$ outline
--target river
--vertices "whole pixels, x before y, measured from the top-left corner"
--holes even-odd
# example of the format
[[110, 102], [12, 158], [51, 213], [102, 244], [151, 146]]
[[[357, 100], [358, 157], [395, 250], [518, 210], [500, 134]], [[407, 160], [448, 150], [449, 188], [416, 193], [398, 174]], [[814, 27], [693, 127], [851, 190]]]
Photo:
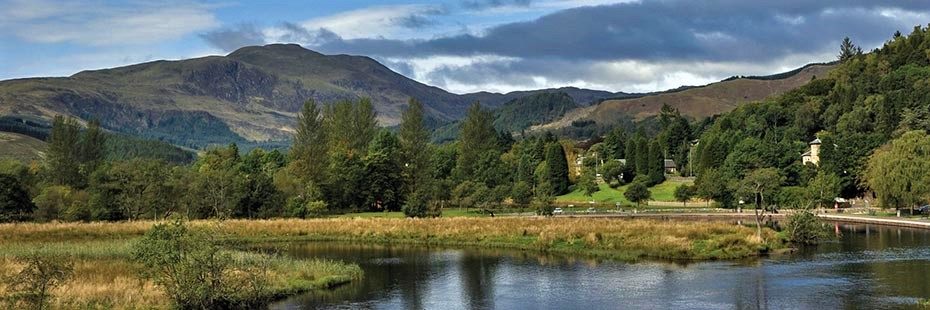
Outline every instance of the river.
[[643, 262], [631, 263], [585, 259], [505, 250], [459, 249], [319, 243], [294, 244], [287, 247], [287, 254], [303, 257], [321, 257], [356, 262], [364, 269], [365, 279], [327, 291], [315, 292], [291, 298], [271, 305], [272, 309], [584, 309], [859, 309], [914, 308], [918, 299], [930, 297], [930, 231], [883, 226], [830, 223], [831, 227], [842, 235], [837, 240], [782, 256], [732, 261], [700, 262]]

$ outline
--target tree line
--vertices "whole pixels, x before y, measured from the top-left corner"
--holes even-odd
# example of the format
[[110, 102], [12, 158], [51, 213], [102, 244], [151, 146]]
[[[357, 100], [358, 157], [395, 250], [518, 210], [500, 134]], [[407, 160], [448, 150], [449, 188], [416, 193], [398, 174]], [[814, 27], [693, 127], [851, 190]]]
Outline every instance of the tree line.
[[486, 210], [496, 209], [509, 199], [521, 207], [536, 206], [543, 212], [550, 210], [553, 197], [569, 190], [570, 183], [565, 148], [571, 146], [549, 135], [515, 141], [509, 133], [495, 131], [490, 111], [475, 102], [462, 122], [460, 139], [441, 145], [431, 143], [422, 104], [412, 98], [396, 132], [377, 126], [377, 114], [369, 99], [339, 101], [324, 105], [308, 100], [302, 108], [290, 150], [286, 153], [257, 148], [243, 154], [236, 144], [205, 150], [190, 164], [178, 164], [159, 159], [139, 157], [115, 161], [108, 156], [107, 137], [95, 121], [83, 126], [72, 118], [55, 117], [49, 134], [47, 155], [41, 163], [26, 164], [11, 160], [0, 161], [0, 221], [70, 221], [164, 219], [172, 217], [191, 218], [243, 218], [306, 217], [345, 212], [370, 211], [402, 211], [410, 217], [439, 216], [443, 207], [479, 207]]

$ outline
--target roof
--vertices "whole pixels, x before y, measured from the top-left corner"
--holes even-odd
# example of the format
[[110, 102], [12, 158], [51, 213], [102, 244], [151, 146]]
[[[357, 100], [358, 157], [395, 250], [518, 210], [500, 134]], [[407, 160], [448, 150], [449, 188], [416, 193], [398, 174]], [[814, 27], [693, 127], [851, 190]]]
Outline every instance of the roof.
[[806, 151], [808, 152], [804, 152], [801, 156], [803, 157], [805, 156], [809, 156], [811, 155], [811, 151]]
[[817, 138], [809, 143], [811, 145], [819, 145], [821, 144], [821, 140], [818, 138]]
[[669, 159], [665, 159], [664, 162], [664, 168], [677, 168], [677, 166], [674, 160]]

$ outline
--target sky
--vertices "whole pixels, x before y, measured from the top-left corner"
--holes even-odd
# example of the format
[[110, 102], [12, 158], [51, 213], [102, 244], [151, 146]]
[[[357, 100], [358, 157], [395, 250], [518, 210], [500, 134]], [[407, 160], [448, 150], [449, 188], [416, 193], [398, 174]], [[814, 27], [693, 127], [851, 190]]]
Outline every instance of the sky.
[[915, 26], [930, 24], [930, 1], [800, 0], [747, 1], [743, 0], [477, 0], [405, 1], [401, 0], [211, 1], [0, 0], [0, 79], [49, 76], [67, 76], [83, 70], [107, 68], [161, 59], [180, 59], [226, 54], [242, 46], [292, 42], [325, 54], [367, 55], [412, 79], [456, 93], [483, 91], [498, 92], [568, 86], [623, 92], [647, 92], [708, 83], [736, 75], [764, 75], [787, 71], [811, 62], [834, 61], [841, 40], [847, 36], [867, 51], [881, 46], [897, 30], [907, 35]]

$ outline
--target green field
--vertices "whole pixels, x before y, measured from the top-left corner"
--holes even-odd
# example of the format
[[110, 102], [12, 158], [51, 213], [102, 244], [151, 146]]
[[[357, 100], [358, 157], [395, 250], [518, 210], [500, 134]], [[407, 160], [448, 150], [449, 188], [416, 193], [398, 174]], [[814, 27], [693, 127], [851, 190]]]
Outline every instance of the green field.
[[[336, 218], [405, 218], [404, 212], [361, 212], [357, 213], [347, 213], [334, 216]], [[443, 210], [442, 217], [486, 217], [490, 215], [482, 213], [477, 209], [448, 208]]]
[[[623, 195], [627, 185], [621, 186], [615, 189], [610, 187], [606, 184], [599, 184], [600, 191], [596, 192], [590, 197], [585, 196], [581, 190], [576, 190], [570, 193], [557, 197], [555, 201], [566, 203], [570, 202], [585, 203], [593, 200], [597, 203], [610, 203], [608, 204], [620, 203], [626, 205], [632, 204]], [[693, 184], [693, 180], [682, 178], [670, 178], [662, 183], [650, 188], [652, 195], [652, 201], [666, 201], [671, 202], [675, 201], [674, 192], [677, 187], [683, 184]]]

